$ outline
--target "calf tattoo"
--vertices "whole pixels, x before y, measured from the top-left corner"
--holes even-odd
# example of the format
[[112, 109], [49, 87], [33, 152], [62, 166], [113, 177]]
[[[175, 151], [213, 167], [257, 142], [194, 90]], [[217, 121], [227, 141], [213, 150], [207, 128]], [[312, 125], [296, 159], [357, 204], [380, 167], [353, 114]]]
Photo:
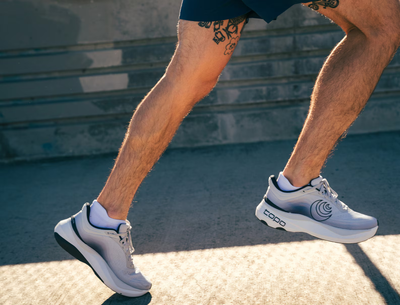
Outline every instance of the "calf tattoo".
[[213, 40], [217, 45], [226, 41], [229, 43], [226, 45], [224, 54], [229, 56], [233, 52], [236, 46], [239, 39], [239, 25], [247, 19], [246, 15], [237, 17], [228, 20], [227, 24], [224, 27], [224, 21], [204, 22], [199, 22], [198, 25], [207, 29], [212, 27], [214, 34]]
[[314, 10], [319, 10], [319, 6], [322, 6], [325, 10], [327, 7], [332, 8], [336, 8], [339, 4], [339, 0], [313, 0], [311, 4], [309, 4], [309, 7]]

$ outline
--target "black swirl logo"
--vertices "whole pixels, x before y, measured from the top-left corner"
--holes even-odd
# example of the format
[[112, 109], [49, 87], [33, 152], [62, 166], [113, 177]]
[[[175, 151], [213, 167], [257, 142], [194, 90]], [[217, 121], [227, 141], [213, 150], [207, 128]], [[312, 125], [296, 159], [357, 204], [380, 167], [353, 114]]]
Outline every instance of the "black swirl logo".
[[321, 200], [316, 200], [318, 201], [313, 202], [310, 208], [310, 213], [313, 219], [320, 222], [324, 221], [328, 219], [332, 216], [332, 208], [329, 203], [326, 202]]

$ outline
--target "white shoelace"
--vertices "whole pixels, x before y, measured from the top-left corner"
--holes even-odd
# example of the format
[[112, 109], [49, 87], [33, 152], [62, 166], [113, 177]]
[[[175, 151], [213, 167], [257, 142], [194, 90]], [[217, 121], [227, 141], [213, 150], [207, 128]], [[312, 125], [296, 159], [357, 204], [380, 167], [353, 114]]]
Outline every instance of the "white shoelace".
[[347, 210], [348, 208], [349, 207], [338, 199], [338, 195], [330, 186], [328, 182], [324, 177], [315, 188], [324, 196], [330, 199], [334, 202], [337, 207], [343, 210]]
[[135, 250], [132, 243], [130, 230], [132, 229], [130, 228], [129, 227], [125, 233], [122, 233], [116, 234], [119, 238], [119, 242], [126, 256], [128, 263], [128, 267], [131, 268], [135, 269], [135, 267], [132, 256]]

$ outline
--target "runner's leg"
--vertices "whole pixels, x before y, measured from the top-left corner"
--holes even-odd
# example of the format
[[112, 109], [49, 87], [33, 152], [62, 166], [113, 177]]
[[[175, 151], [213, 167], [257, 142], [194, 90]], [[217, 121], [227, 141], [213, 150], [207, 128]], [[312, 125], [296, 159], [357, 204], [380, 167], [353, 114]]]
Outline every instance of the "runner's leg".
[[378, 3], [372, 0], [319, 0], [305, 4], [311, 5], [321, 13], [337, 23], [345, 32], [346, 36], [334, 49], [325, 63], [317, 79], [311, 99], [311, 103], [309, 113], [293, 153], [285, 168], [283, 173], [293, 185], [299, 187], [306, 184], [313, 178], [317, 177], [329, 154], [338, 140], [357, 117], [367, 102], [375, 87], [384, 69], [390, 61], [400, 44], [400, 4], [398, 0], [388, 0]]
[[[126, 219], [133, 198], [142, 181], [168, 145], [183, 119], [190, 111], [195, 104], [210, 92], [215, 85], [221, 72], [228, 62], [239, 39], [241, 30], [245, 22], [246, 17], [238, 17], [229, 20], [213, 22], [196, 22], [180, 20], [178, 28], [178, 37], [179, 41], [174, 55], [163, 77], [143, 100], [134, 113], [115, 164], [105, 186], [98, 197], [98, 201], [107, 211], [110, 217], [118, 219]], [[221, 35], [223, 29], [230, 35]]]

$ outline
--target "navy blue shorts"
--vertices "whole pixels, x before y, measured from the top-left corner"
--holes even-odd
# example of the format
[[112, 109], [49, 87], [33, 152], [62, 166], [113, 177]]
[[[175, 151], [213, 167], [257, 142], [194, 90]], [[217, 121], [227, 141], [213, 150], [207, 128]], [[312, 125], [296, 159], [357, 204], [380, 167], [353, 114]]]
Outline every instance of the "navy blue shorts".
[[194, 21], [216, 21], [234, 18], [248, 14], [247, 18], [259, 18], [263, 19], [268, 23], [277, 18], [281, 14], [293, 5], [304, 2], [308, 2], [309, 0], [304, 1], [294, 0], [183, 0], [182, 2], [180, 14], [180, 19]]

